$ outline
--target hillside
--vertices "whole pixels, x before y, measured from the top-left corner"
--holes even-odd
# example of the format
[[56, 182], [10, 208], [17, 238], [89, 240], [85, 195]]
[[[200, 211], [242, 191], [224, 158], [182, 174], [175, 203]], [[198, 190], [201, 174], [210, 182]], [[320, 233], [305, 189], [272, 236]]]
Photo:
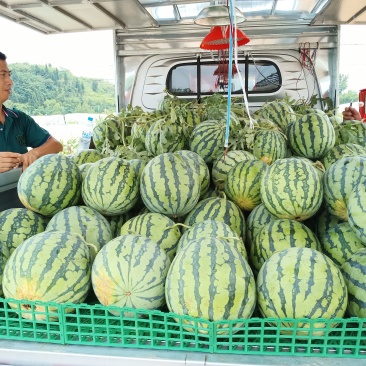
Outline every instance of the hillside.
[[102, 80], [75, 76], [69, 71], [55, 68], [50, 65], [35, 65], [24, 63], [9, 64], [9, 67], [12, 72], [12, 79], [14, 83], [10, 99], [6, 102], [6, 106], [17, 108], [31, 115], [48, 115], [74, 113], [115, 113], [115, 88], [112, 83]]

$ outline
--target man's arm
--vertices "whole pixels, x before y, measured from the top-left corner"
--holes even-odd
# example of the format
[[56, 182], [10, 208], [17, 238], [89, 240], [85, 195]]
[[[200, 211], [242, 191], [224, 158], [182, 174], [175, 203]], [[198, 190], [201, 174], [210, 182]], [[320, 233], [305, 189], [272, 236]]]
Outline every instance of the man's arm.
[[45, 155], [49, 154], [53, 154], [61, 152], [63, 148], [62, 144], [56, 139], [51, 136], [50, 137], [43, 145], [42, 145], [36, 148], [34, 148], [26, 153], [21, 155], [20, 160], [23, 166], [23, 171], [30, 165], [39, 158]]

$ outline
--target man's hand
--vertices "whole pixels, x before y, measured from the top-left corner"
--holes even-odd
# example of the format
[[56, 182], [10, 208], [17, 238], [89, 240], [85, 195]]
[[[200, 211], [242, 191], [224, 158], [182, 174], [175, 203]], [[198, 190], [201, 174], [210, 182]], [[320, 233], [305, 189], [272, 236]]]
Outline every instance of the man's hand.
[[25, 169], [39, 158], [37, 151], [34, 148], [26, 153], [21, 155], [20, 159], [22, 163], [23, 169], [22, 168], [23, 172]]
[[21, 163], [22, 155], [18, 153], [8, 152], [0, 152], [0, 173], [3, 172], [9, 171], [13, 169], [18, 167]]
[[362, 120], [361, 116], [358, 110], [352, 107], [346, 107], [344, 111], [342, 112], [344, 121], [349, 120]]

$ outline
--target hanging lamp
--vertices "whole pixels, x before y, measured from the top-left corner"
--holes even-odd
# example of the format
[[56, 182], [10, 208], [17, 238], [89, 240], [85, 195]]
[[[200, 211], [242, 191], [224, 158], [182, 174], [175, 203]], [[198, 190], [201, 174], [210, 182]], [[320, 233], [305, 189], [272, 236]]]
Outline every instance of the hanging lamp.
[[[230, 24], [230, 17], [229, 6], [223, 5], [213, 5], [205, 8], [201, 10], [201, 11], [195, 19], [194, 23], [198, 25], [211, 27], [216, 26], [222, 26]], [[232, 22], [237, 24], [245, 21], [246, 19], [243, 13], [239, 9], [235, 7], [234, 12], [235, 22]]]
[[[230, 26], [214, 26], [209, 33], [205, 36], [200, 45], [200, 49], [211, 50], [222, 50], [229, 49], [230, 43]], [[250, 42], [250, 39], [246, 36], [244, 32], [237, 28], [233, 28], [233, 33], [236, 32], [236, 39], [237, 43], [237, 47], [242, 46]]]

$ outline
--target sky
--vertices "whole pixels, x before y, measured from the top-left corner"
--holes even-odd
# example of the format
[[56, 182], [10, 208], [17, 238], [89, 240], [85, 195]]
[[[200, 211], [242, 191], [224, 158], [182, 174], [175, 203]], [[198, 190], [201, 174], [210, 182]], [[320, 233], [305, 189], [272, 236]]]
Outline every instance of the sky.
[[[115, 81], [115, 73], [113, 43], [113, 30], [83, 32], [67, 34], [46, 35], [4, 18], [0, 17], [0, 51], [6, 54], [8, 63], [27, 62], [33, 64], [50, 64], [55, 67], [68, 69], [76, 76], [81, 76]], [[366, 25], [364, 26], [342, 26], [340, 42], [341, 47], [339, 72], [348, 76], [348, 90], [358, 90], [366, 87], [366, 36]]]

